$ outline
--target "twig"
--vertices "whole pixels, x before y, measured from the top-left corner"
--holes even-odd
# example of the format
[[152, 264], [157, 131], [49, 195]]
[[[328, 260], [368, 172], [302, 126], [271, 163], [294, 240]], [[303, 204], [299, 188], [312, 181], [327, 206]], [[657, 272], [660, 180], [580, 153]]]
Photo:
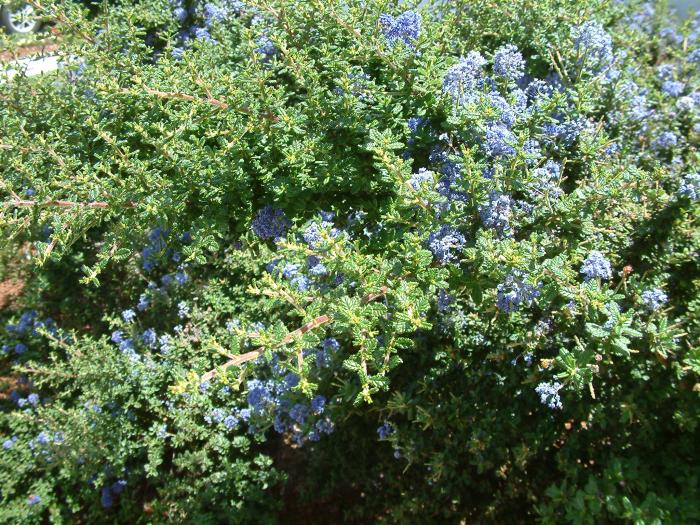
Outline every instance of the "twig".
[[[16, 198], [12, 201], [5, 202], [1, 205], [5, 207], [20, 206], [35, 206], [39, 207], [52, 206], [68, 208], [77, 207], [83, 207], [96, 209], [99, 208], [107, 208], [110, 206], [108, 202], [101, 201], [85, 202], [79, 202], [59, 200], [52, 200], [43, 202]], [[126, 202], [120, 206], [126, 208], [133, 208], [136, 204], [133, 202]]]
[[[198, 97], [185, 93], [177, 92], [161, 91], [144, 86], [145, 92], [150, 95], [166, 99], [171, 99], [182, 100], [190, 102], [200, 102], [207, 103], [222, 110], [226, 110], [231, 109], [231, 106], [223, 100], [215, 98], [209, 94], [206, 98]], [[280, 118], [270, 112], [264, 112], [259, 116], [274, 123], [279, 122]], [[246, 105], [237, 107], [236, 110], [247, 115], [254, 116], [253, 111]], [[122, 88], [121, 92], [125, 94], [133, 94], [133, 92], [126, 88]]]
[[[212, 379], [220, 369], [222, 371], [232, 366], [236, 366], [257, 358], [266, 350], [262, 347], [247, 353], [237, 356], [231, 359], [219, 367], [209, 371], [200, 377], [200, 384]], [[293, 341], [296, 337], [325, 324], [332, 322], [332, 319], [325, 314], [314, 319], [305, 325], [287, 334], [280, 343], [279, 346], [287, 344]], [[377, 293], [369, 293], [362, 298], [361, 303], [366, 304], [384, 296], [388, 291], [388, 286], [382, 286]], [[297, 356], [299, 367], [303, 362], [300, 351]], [[249, 334], [249, 336], [257, 336], [258, 332]]]
[[[219, 370], [224, 370], [232, 366], [236, 366], [257, 358], [264, 352], [265, 348], [259, 348], [255, 350], [235, 357], [219, 367], [208, 372], [201, 376], [200, 383], [203, 383], [213, 378]], [[287, 334], [280, 343], [281, 346], [292, 341], [298, 336], [303, 334], [324, 324], [331, 322], [331, 318], [325, 315], [321, 315], [305, 325]]]

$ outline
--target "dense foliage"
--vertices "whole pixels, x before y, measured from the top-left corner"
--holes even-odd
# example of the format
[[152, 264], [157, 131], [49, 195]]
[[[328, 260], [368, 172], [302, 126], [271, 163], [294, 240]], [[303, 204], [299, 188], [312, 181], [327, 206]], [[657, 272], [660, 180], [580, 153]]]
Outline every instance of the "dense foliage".
[[700, 18], [677, 26], [658, 5], [600, 0], [458, 0], [422, 6], [384, 1], [273, 0], [108, 4], [95, 16], [78, 3], [33, 2], [64, 36], [60, 71], [36, 79], [20, 75], [0, 83], [0, 219], [1, 320], [0, 523], [84, 522], [155, 523], [368, 523], [575, 522], [690, 523], [700, 521], [700, 201]]

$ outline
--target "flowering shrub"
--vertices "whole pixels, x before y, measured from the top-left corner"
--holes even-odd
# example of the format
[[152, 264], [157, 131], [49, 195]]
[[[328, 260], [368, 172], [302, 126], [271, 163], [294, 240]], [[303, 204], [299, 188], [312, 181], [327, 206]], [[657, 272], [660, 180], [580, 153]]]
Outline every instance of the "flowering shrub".
[[88, 20], [76, 5], [36, 4], [66, 34], [64, 67], [55, 74], [31, 80], [20, 75], [0, 85], [1, 267], [5, 276], [25, 283], [22, 295], [3, 311], [0, 522], [25, 523], [78, 521], [284, 523], [323, 511], [317, 522], [449, 523], [491, 521], [683, 523], [700, 520], [699, 452], [700, 382], [700, 203], [698, 140], [700, 132], [700, 19], [678, 26], [650, 4], [566, 1], [508, 2], [461, 0], [411, 9], [380, 2], [261, 0], [201, 3], [189, 1], [118, 5]]

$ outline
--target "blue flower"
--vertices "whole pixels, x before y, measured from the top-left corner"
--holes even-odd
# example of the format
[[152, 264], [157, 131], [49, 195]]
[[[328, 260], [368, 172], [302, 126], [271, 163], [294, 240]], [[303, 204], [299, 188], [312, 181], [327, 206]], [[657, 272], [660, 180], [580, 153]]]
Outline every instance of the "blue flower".
[[515, 45], [508, 44], [499, 48], [494, 55], [494, 63], [493, 70], [495, 74], [508, 80], [517, 81], [524, 75], [525, 62], [522, 55]]
[[24, 353], [28, 350], [28, 348], [25, 344], [21, 343], [17, 343], [14, 348], [14, 352], [18, 355], [20, 355]]
[[430, 234], [428, 241], [428, 247], [435, 257], [443, 264], [457, 261], [458, 255], [463, 249], [466, 239], [458, 230], [444, 224], [439, 230]]
[[595, 73], [599, 73], [611, 66], [614, 60], [612, 42], [611, 38], [606, 32], [601, 24], [596, 21], [589, 21], [571, 29], [571, 35], [574, 42], [574, 51], [578, 53], [580, 57], [580, 62], [586, 70]]
[[112, 494], [109, 486], [106, 485], [101, 488], [101, 504], [103, 508], [111, 508], [113, 504]]
[[225, 20], [227, 16], [227, 12], [226, 9], [219, 7], [214, 4], [210, 3], [206, 3], [204, 6], [204, 11], [205, 23], [210, 26], [214, 21], [221, 22]]
[[445, 312], [449, 307], [455, 298], [444, 289], [440, 289], [438, 293], [437, 302], [437, 308], [438, 312]]
[[580, 269], [580, 273], [584, 274], [586, 280], [589, 280], [598, 278], [604, 280], [609, 280], [612, 276], [612, 271], [610, 263], [606, 257], [600, 252], [596, 250], [592, 250], [588, 255]]
[[675, 71], [675, 67], [671, 64], [665, 63], [657, 66], [656, 71], [658, 78], [664, 80], [668, 80], [672, 79]]
[[334, 430], [334, 425], [330, 419], [326, 418], [325, 419], [321, 419], [316, 422], [315, 427], [318, 432], [327, 434], [331, 434]]
[[171, 339], [169, 335], [165, 334], [161, 336], [160, 337], [158, 341], [159, 343], [159, 349], [161, 353], [165, 355], [166, 354], [170, 351], [171, 347]]
[[319, 258], [315, 256], [310, 256], [307, 260], [307, 265], [309, 268], [309, 274], [315, 277], [321, 277], [327, 275], [329, 272], [325, 265], [321, 263]]
[[122, 493], [127, 484], [127, 481], [123, 479], [118, 480], [112, 484], [111, 489], [113, 493], [118, 495], [118, 494]]
[[204, 418], [209, 423], [222, 423], [226, 416], [221, 408], [216, 408], [211, 411], [209, 415]]
[[182, 7], [178, 7], [174, 9], [173, 14], [178, 21], [182, 23], [186, 20], [187, 16], [187, 10]]
[[274, 404], [275, 400], [272, 383], [268, 381], [263, 381], [256, 379], [254, 379], [247, 382], [248, 392], [247, 401], [252, 408], [254, 413], [260, 414], [266, 411], [268, 407]]
[[145, 345], [152, 348], [155, 346], [157, 340], [157, 336], [156, 332], [153, 328], [149, 328], [142, 333], [142, 339]]
[[251, 227], [254, 233], [260, 238], [264, 240], [271, 239], [277, 240], [284, 236], [291, 225], [290, 221], [285, 216], [283, 210], [281, 210], [268, 205], [258, 211], [256, 217], [252, 222]]
[[695, 64], [700, 64], [700, 48], [696, 48], [696, 49], [689, 53], [687, 57], [688, 62], [697, 63]]
[[234, 428], [238, 425], [238, 418], [237, 418], [233, 415], [229, 415], [224, 418], [223, 423], [224, 427], [228, 430], [232, 430]]
[[117, 330], [111, 333], [111, 341], [117, 344], [121, 343], [123, 340], [123, 332], [119, 330]]
[[190, 311], [189, 305], [184, 301], [182, 301], [177, 304], [178, 310], [178, 318], [183, 319], [189, 315]]
[[505, 281], [497, 286], [497, 307], [504, 312], [509, 313], [516, 311], [521, 305], [530, 306], [540, 294], [539, 289], [539, 284], [535, 286], [525, 282], [525, 276], [521, 271], [515, 270], [506, 276]]
[[149, 297], [145, 294], [141, 294], [139, 298], [139, 301], [137, 305], [137, 309], [140, 311], [144, 311], [148, 306], [150, 302], [150, 301]]
[[290, 418], [295, 421], [301, 425], [303, 425], [308, 415], [309, 411], [308, 407], [304, 405], [297, 403], [292, 408], [289, 412]]
[[37, 495], [30, 495], [28, 499], [28, 504], [31, 506], [33, 506], [41, 502], [41, 497]]
[[500, 123], [510, 129], [516, 122], [519, 112], [516, 108], [506, 101], [506, 99], [497, 92], [492, 92], [487, 95], [486, 99], [490, 104], [494, 108], [498, 111]]
[[388, 421], [384, 421], [384, 422], [381, 426], [377, 428], [377, 433], [380, 440], [385, 440], [390, 435], [394, 432], [394, 428]]
[[662, 85], [662, 91], [666, 94], [673, 97], [679, 97], [683, 92], [685, 88], [685, 83], [678, 81], [670, 80], [666, 80]]
[[412, 134], [416, 134], [419, 129], [426, 125], [427, 122], [425, 118], [421, 117], [410, 117], [407, 122], [407, 124]]
[[136, 314], [133, 309], [128, 309], [123, 311], [121, 315], [125, 322], [131, 322], [135, 319], [136, 315]]
[[392, 46], [401, 41], [407, 46], [412, 48], [416, 39], [418, 39], [420, 33], [421, 19], [420, 14], [410, 11], [406, 11], [395, 18], [387, 14], [381, 14], [379, 21], [388, 43]]
[[496, 230], [499, 234], [508, 235], [512, 232], [509, 221], [512, 215], [513, 199], [507, 195], [494, 191], [489, 194], [489, 200], [483, 205], [479, 206], [479, 214], [484, 227]]
[[665, 131], [660, 134], [651, 144], [652, 149], [657, 150], [663, 150], [671, 148], [677, 145], [678, 141], [678, 138], [676, 134], [670, 131]]
[[261, 34], [263, 35], [258, 36], [256, 40], [258, 46], [254, 51], [259, 54], [264, 55], [264, 60], [267, 60], [277, 53], [278, 50], [272, 41], [266, 34]]
[[542, 152], [540, 144], [537, 140], [529, 139], [524, 142], [522, 150], [526, 157], [526, 161], [529, 166], [535, 165], [542, 155]]
[[659, 36], [664, 39], [676, 45], [680, 45], [684, 40], [684, 36], [678, 32], [676, 28], [672, 27], [664, 27], [659, 32]]
[[700, 174], [696, 173], [692, 173], [685, 176], [682, 181], [678, 191], [679, 195], [687, 198], [694, 201], [700, 200]]
[[340, 345], [338, 341], [334, 338], [327, 338], [323, 340], [322, 345], [323, 349], [329, 351], [335, 352], [339, 350], [340, 349]]
[[563, 194], [563, 190], [559, 187], [558, 183], [560, 176], [560, 172], [561, 168], [559, 164], [551, 160], [547, 160], [543, 166], [534, 170], [533, 173], [537, 179], [533, 189], [535, 192], [548, 194], [550, 197], [557, 198]]
[[211, 36], [208, 30], [208, 28], [204, 27], [198, 27], [194, 29], [194, 34], [195, 38], [199, 40], [203, 40], [209, 43], [217, 43]]
[[412, 175], [408, 182], [408, 183], [413, 189], [417, 191], [424, 187], [433, 182], [434, 178], [433, 172], [425, 169], [426, 168], [420, 168], [418, 173]]
[[478, 51], [470, 51], [467, 56], [462, 58], [457, 64], [449, 68], [443, 81], [443, 92], [450, 95], [456, 104], [462, 105], [474, 100], [474, 90], [481, 85], [483, 78], [483, 67], [487, 62]]
[[9, 439], [5, 440], [2, 445], [4, 450], [8, 450], [12, 448], [14, 444], [17, 440], [17, 436], [14, 436]]
[[559, 393], [562, 386], [559, 382], [555, 382], [551, 383], [547, 382], [541, 382], [535, 389], [536, 393], [540, 396], [541, 403], [552, 409], [560, 409], [563, 407]]
[[648, 106], [647, 100], [645, 94], [636, 94], [631, 99], [629, 104], [628, 115], [633, 122], [642, 122], [648, 118], [653, 112]]
[[37, 406], [40, 400], [39, 395], [35, 393], [31, 393], [27, 398], [27, 400], [32, 406]]
[[517, 142], [515, 135], [504, 125], [500, 123], [493, 123], [486, 128], [485, 137], [484, 148], [487, 154], [492, 157], [506, 157], [515, 155], [516, 151], [515, 146]]
[[323, 413], [325, 406], [326, 402], [326, 398], [322, 395], [318, 395], [312, 399], [311, 404], [311, 409], [315, 414], [319, 414]]
[[660, 309], [668, 300], [668, 296], [659, 288], [644, 290], [641, 295], [642, 301], [646, 307], [653, 311]]

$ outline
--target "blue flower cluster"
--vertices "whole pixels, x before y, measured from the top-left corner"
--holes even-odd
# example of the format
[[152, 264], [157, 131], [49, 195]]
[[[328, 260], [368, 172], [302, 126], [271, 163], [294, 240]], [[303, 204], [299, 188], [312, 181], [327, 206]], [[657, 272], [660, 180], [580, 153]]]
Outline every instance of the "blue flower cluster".
[[[449, 149], [442, 144], [435, 144], [431, 149], [429, 156], [429, 162], [435, 165], [440, 175], [435, 189], [439, 195], [443, 197], [443, 201], [435, 203], [439, 214], [445, 211], [455, 202], [467, 200], [467, 196], [460, 187], [462, 166], [459, 162], [455, 160], [456, 156], [450, 156]], [[422, 178], [428, 175], [419, 171], [418, 177]]]
[[516, 154], [516, 150], [517, 140], [513, 132], [505, 125], [501, 123], [492, 123], [486, 128], [485, 135], [484, 150], [490, 157], [509, 157]]
[[[141, 250], [142, 266], [146, 272], [150, 272], [169, 261], [176, 263], [180, 262], [182, 258], [182, 254], [173, 248], [168, 246], [168, 237], [170, 232], [161, 227], [156, 227], [149, 232], [148, 237], [149, 243]], [[188, 243], [191, 238], [191, 234], [187, 233], [181, 236], [179, 241], [183, 243]]]
[[559, 392], [562, 386], [559, 382], [541, 382], [535, 389], [536, 393], [540, 396], [541, 403], [547, 406], [551, 409], [560, 409], [563, 407]]
[[338, 237], [341, 232], [339, 229], [335, 228], [333, 224], [334, 214], [331, 212], [325, 212], [321, 211], [320, 216], [321, 220], [311, 222], [304, 231], [302, 235], [303, 239], [312, 249], [317, 250], [323, 248], [326, 243], [326, 239], [330, 239]]
[[696, 173], [692, 173], [685, 176], [682, 181], [678, 191], [679, 195], [694, 201], [700, 200], [700, 174]]
[[283, 211], [268, 205], [259, 210], [251, 225], [252, 231], [260, 238], [264, 240], [270, 239], [279, 240], [284, 236], [291, 225], [291, 223], [286, 217]]
[[327, 399], [320, 395], [315, 396], [309, 404], [291, 401], [290, 391], [298, 384], [299, 379], [296, 374], [290, 372], [277, 379], [264, 380], [254, 379], [247, 383], [248, 393], [247, 400], [249, 404], [250, 418], [254, 420], [265, 420], [272, 419], [274, 429], [281, 434], [291, 432], [291, 437], [297, 445], [301, 446], [307, 441], [318, 441], [322, 434], [328, 434], [333, 432], [334, 426], [329, 418], [323, 416], [326, 409]]
[[608, 280], [612, 278], [612, 271], [610, 263], [606, 257], [601, 252], [596, 250], [592, 250], [584, 261], [582, 267], [581, 265], [580, 273], [584, 274], [586, 280], [597, 279]]
[[60, 445], [64, 443], [64, 435], [60, 432], [41, 431], [35, 438], [29, 440], [27, 444], [33, 455], [43, 457], [50, 461], [52, 457], [52, 448]]
[[530, 306], [540, 294], [540, 283], [534, 286], [526, 282], [524, 273], [518, 270], [514, 270], [507, 275], [504, 282], [497, 286], [497, 293], [496, 304], [499, 309], [507, 313], [511, 313], [517, 310], [521, 305]]
[[379, 19], [382, 30], [389, 44], [393, 47], [397, 42], [401, 42], [412, 49], [415, 42], [418, 38], [420, 34], [421, 20], [421, 15], [412, 11], [407, 11], [394, 18], [394, 17], [388, 14], [382, 14]]
[[450, 95], [453, 101], [457, 105], [465, 105], [475, 100], [475, 90], [483, 88], [484, 83], [483, 67], [487, 62], [478, 51], [470, 51], [467, 55], [460, 60], [457, 64], [449, 68], [443, 80], [443, 92]]
[[685, 83], [679, 81], [671, 80], [666, 80], [662, 85], [662, 92], [672, 97], [679, 97], [682, 95], [685, 88]]
[[[267, 265], [267, 269], [271, 273], [279, 274], [290, 282], [297, 290], [302, 292], [307, 290], [311, 285], [312, 283], [310, 279], [300, 271], [301, 265], [296, 263], [278, 264], [278, 260]], [[318, 270], [314, 273], [323, 275], [326, 274], [321, 271], [324, 267], [319, 263], [311, 269], [316, 269]]]
[[40, 319], [38, 313], [34, 310], [29, 310], [21, 314], [16, 324], [9, 323], [4, 327], [10, 338], [9, 343], [4, 343], [0, 349], [0, 355], [8, 355], [12, 354], [18, 357], [24, 356], [29, 349], [26, 343], [29, 337], [39, 337], [44, 329], [49, 335], [54, 337], [58, 335], [58, 330], [52, 318]]
[[394, 428], [389, 421], [384, 421], [382, 425], [377, 429], [377, 433], [380, 440], [385, 440], [394, 432]]
[[[199, 15], [195, 4], [186, 9], [182, 0], [176, 0], [173, 12], [174, 18], [183, 26], [179, 32], [179, 45], [172, 50], [172, 54], [173, 58], [178, 59], [182, 58], [187, 47], [189, 46], [192, 39], [200, 40], [208, 43], [215, 44], [219, 43], [211, 36], [210, 31], [215, 24], [222, 23], [229, 17], [230, 13], [240, 14], [245, 6], [242, 2], [236, 1], [226, 1], [224, 6], [220, 6], [210, 2], [205, 3]], [[203, 20], [203, 26], [195, 25], [196, 19]]]
[[12, 398], [16, 403], [18, 407], [23, 408], [28, 406], [33, 407], [37, 407], [40, 402], [40, 398], [38, 394], [34, 393], [29, 394], [26, 398], [21, 397], [16, 391], [12, 391]]
[[124, 490], [128, 482], [124, 479], [120, 479], [111, 484], [103, 485], [100, 491], [101, 499], [100, 497], [101, 504], [103, 508], [112, 508], [114, 501], [113, 496], [121, 494]]
[[118, 345], [119, 350], [133, 362], [137, 362], [141, 360], [141, 356], [136, 351], [134, 339], [125, 336], [121, 330], [117, 330], [111, 333], [111, 341]]
[[[285, 365], [281, 364], [282, 357], [275, 353], [268, 359], [261, 357], [256, 361], [256, 378], [248, 380], [246, 384], [247, 393], [246, 397], [247, 407], [215, 408], [205, 414], [204, 421], [211, 425], [221, 425], [227, 430], [233, 430], [243, 423], [247, 423], [249, 432], [256, 433], [272, 425], [276, 432], [289, 435], [298, 446], [302, 446], [308, 441], [319, 441], [322, 435], [332, 433], [335, 427], [328, 415], [328, 400], [322, 395], [317, 395], [309, 400], [295, 390], [299, 382], [299, 377], [296, 373], [288, 371]], [[304, 359], [316, 364], [319, 371], [330, 364], [334, 355], [340, 348], [338, 341], [332, 338], [326, 338], [319, 347], [304, 350], [303, 355]], [[206, 393], [211, 390], [208, 382], [199, 386], [202, 393]], [[225, 385], [218, 393], [225, 398], [229, 390]]]
[[499, 48], [494, 55], [493, 71], [496, 75], [511, 81], [516, 81], [523, 77], [524, 74], [525, 62], [522, 55], [515, 45], [508, 44]]
[[7, 332], [19, 336], [25, 335], [38, 336], [41, 329], [45, 330], [50, 334], [55, 336], [58, 332], [55, 323], [52, 318], [46, 318], [41, 321], [38, 317], [38, 313], [34, 310], [30, 310], [23, 313], [16, 324], [7, 324], [6, 327]]
[[438, 231], [431, 233], [428, 239], [428, 247], [437, 260], [444, 264], [455, 262], [458, 260], [458, 256], [463, 250], [466, 239], [459, 231], [447, 225], [443, 225]]
[[435, 176], [433, 172], [428, 170], [424, 168], [420, 168], [418, 172], [412, 175], [408, 182], [408, 183], [414, 190], [418, 191], [422, 189], [428, 189], [433, 185]]
[[544, 165], [534, 170], [536, 181], [534, 186], [530, 188], [530, 194], [533, 199], [536, 195], [545, 194], [552, 198], [560, 197], [564, 192], [559, 185], [560, 174], [561, 166], [556, 162], [551, 160], [547, 160]]
[[677, 145], [678, 143], [678, 139], [677, 135], [673, 132], [669, 131], [664, 131], [651, 143], [651, 148], [655, 150], [667, 150]]
[[613, 50], [612, 40], [600, 23], [596, 21], [588, 21], [571, 29], [571, 34], [574, 45], [574, 51], [578, 53], [579, 57], [579, 63], [583, 69], [595, 74], [604, 73], [608, 72], [613, 65], [615, 61]]
[[264, 56], [263, 60], [266, 61], [273, 57], [278, 51], [278, 50], [274, 43], [266, 33], [263, 33], [256, 38], [256, 42], [257, 46], [254, 51], [258, 54]]
[[658, 288], [644, 290], [641, 295], [642, 301], [646, 307], [652, 311], [657, 311], [668, 301], [668, 297], [662, 290]]
[[510, 220], [512, 216], [513, 199], [510, 196], [494, 191], [489, 194], [488, 201], [479, 207], [479, 214], [483, 225], [487, 228], [493, 229], [502, 235], [509, 235], [511, 232]]

